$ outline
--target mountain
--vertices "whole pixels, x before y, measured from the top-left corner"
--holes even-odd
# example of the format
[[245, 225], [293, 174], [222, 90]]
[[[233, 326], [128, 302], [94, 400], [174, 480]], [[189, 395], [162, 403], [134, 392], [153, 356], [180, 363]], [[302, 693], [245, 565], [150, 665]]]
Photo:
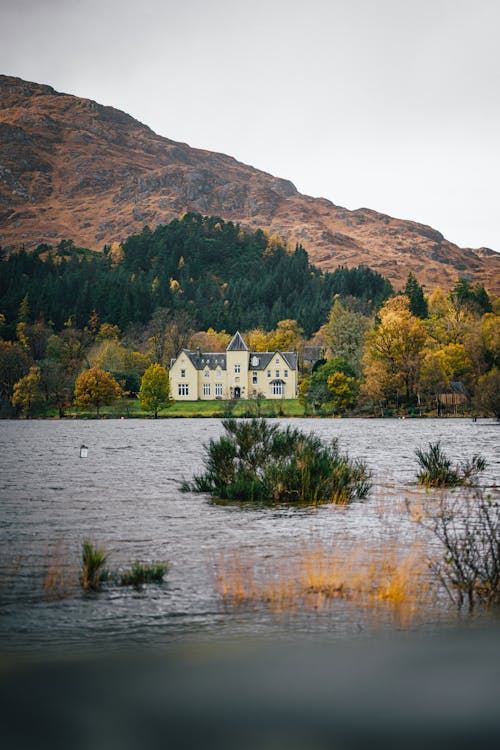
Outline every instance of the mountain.
[[300, 194], [292, 183], [243, 164], [228, 156], [190, 147], [161, 136], [122, 111], [85, 99], [57, 92], [48, 86], [0, 75], [0, 245], [7, 250], [19, 246], [34, 247], [43, 241], [55, 244], [62, 239], [71, 239], [78, 245], [98, 250], [141, 230], [145, 224], [153, 227], [189, 211], [218, 216], [252, 229], [263, 228], [282, 237], [293, 247], [299, 241], [309, 253], [310, 261], [324, 269], [365, 264], [387, 276], [398, 289], [403, 285], [410, 269], [428, 289], [438, 284], [448, 289], [460, 275], [482, 283], [491, 291], [500, 293], [500, 255], [486, 248], [464, 249], [448, 241], [436, 230], [423, 224], [396, 219], [366, 208], [350, 211], [323, 199]]

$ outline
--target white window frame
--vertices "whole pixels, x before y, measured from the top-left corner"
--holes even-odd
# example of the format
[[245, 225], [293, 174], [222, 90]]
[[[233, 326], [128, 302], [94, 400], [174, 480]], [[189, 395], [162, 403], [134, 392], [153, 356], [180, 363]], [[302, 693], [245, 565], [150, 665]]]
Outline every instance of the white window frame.
[[282, 383], [272, 383], [271, 386], [271, 391], [272, 395], [276, 395], [280, 396], [284, 395], [284, 384]]
[[203, 396], [210, 396], [211, 394], [211, 388], [210, 383], [204, 383], [203, 386]]
[[209, 378], [210, 376], [210, 372], [209, 370], [205, 370], [204, 372], [204, 376], [205, 378]]
[[179, 383], [178, 386], [178, 395], [181, 396], [188, 396], [189, 394], [189, 384], [185, 383]]
[[280, 377], [280, 372], [277, 368], [275, 372], [275, 377], [278, 378]]
[[187, 377], [186, 376], [186, 371], [185, 369], [181, 369], [180, 373], [180, 377], [183, 378]]
[[237, 362], [234, 366], [234, 370], [235, 374], [240, 374], [241, 368], [240, 364], [238, 363]]
[[215, 386], [215, 396], [221, 396], [223, 395], [222, 390], [222, 383], [216, 383]]

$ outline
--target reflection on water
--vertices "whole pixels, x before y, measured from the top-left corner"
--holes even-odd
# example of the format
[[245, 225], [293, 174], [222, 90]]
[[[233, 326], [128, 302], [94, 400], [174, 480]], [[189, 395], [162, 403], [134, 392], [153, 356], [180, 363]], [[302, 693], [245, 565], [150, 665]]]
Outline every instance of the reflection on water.
[[[357, 545], [383, 545], [397, 538], [399, 542], [411, 544], [419, 530], [400, 510], [403, 498], [426, 495], [412, 484], [416, 473], [415, 448], [440, 439], [446, 452], [458, 460], [479, 452], [489, 460], [483, 483], [494, 493], [500, 459], [498, 426], [489, 420], [294, 420], [293, 424], [327, 439], [335, 436], [352, 457], [364, 458], [374, 471], [375, 486], [370, 500], [347, 507], [281, 508], [217, 505], [203, 496], [179, 493], [179, 482], [202, 469], [204, 443], [223, 432], [219, 420], [191, 420], [13, 421], [0, 424], [0, 534], [3, 584], [1, 589], [0, 632], [4, 642], [26, 647], [80, 645], [89, 639], [94, 643], [162, 642], [201, 632], [210, 635], [260, 635], [288, 631], [337, 635], [356, 633], [367, 626], [358, 613], [344, 604], [313, 614], [301, 610], [279, 617], [265, 609], [232, 611], [224, 607], [214, 587], [214, 562], [223, 554], [239, 554], [265, 561], [267, 567], [298, 555], [307, 545], [335, 545], [339, 550]], [[86, 537], [108, 550], [113, 568], [127, 567], [135, 560], [172, 562], [165, 584], [139, 591], [110, 587], [98, 595], [82, 595], [75, 586], [81, 542]], [[90, 448], [87, 459], [80, 459], [78, 449], [83, 442]], [[46, 587], [49, 571], [56, 583]]]

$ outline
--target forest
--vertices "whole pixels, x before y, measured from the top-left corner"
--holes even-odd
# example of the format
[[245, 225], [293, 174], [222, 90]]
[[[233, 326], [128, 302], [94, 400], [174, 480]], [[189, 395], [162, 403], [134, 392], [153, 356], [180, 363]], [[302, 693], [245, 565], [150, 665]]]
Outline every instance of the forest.
[[308, 337], [324, 323], [335, 294], [355, 299], [357, 310], [370, 312], [393, 292], [392, 287], [385, 278], [366, 267], [336, 269], [333, 273], [325, 273], [310, 265], [306, 251], [299, 245], [290, 253], [279, 237], [266, 235], [263, 231], [245, 232], [236, 224], [215, 217], [187, 214], [183, 218], [130, 237], [121, 245], [105, 247], [103, 254], [76, 248], [71, 241], [61, 241], [56, 248], [42, 244], [33, 252], [19, 251], [2, 258], [0, 282], [0, 307], [13, 337], [20, 304], [25, 297], [29, 299], [30, 313], [34, 321], [42, 318], [60, 331], [69, 319], [76, 328], [83, 328], [95, 310], [100, 321], [118, 325], [122, 331], [132, 324], [147, 324], [158, 308], [189, 313], [197, 329], [240, 330], [262, 327], [270, 331], [281, 319], [296, 319]]
[[[449, 292], [436, 288], [427, 295], [410, 272], [405, 289], [396, 294], [387, 280], [367, 267], [342, 268], [326, 274], [309, 263], [306, 251], [299, 245], [290, 250], [281, 239], [260, 230], [249, 232], [219, 218], [187, 213], [183, 218], [142, 232], [97, 253], [75, 246], [69, 239], [53, 247], [43, 244], [30, 253], [23, 249], [0, 256], [0, 417], [63, 416], [73, 407], [93, 407], [98, 416], [100, 407], [128, 395], [128, 402], [147, 392], [155, 416], [168, 406], [168, 366], [182, 347], [199, 347], [204, 351], [223, 351], [235, 330], [240, 330], [252, 351], [297, 349], [301, 365], [299, 402], [305, 415], [414, 415], [470, 412], [500, 417], [500, 300], [491, 299], [484, 287], [460, 278]], [[154, 393], [162, 382], [163, 396]]]

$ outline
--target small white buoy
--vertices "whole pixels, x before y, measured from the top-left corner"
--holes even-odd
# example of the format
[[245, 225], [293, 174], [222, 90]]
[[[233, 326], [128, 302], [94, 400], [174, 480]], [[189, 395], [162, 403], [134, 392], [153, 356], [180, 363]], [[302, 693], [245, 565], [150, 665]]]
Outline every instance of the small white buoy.
[[80, 457], [82, 458], [86, 458], [88, 455], [88, 448], [86, 445], [82, 444], [80, 448]]

